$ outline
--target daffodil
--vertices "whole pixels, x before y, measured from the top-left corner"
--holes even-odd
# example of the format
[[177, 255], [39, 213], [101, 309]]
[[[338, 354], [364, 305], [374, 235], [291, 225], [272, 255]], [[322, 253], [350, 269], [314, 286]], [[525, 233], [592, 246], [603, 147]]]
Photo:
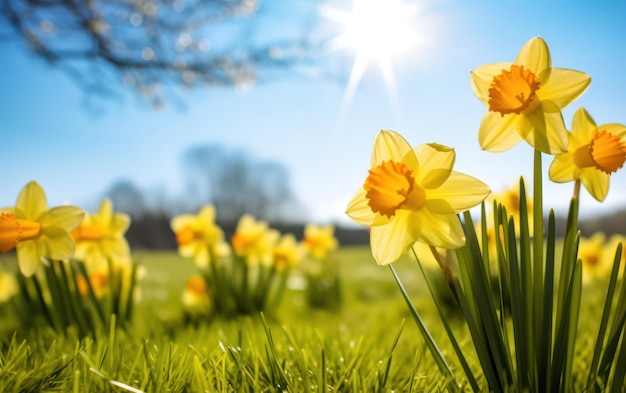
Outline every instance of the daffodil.
[[567, 151], [567, 133], [561, 110], [580, 96], [589, 86], [591, 79], [587, 74], [578, 71], [552, 67], [549, 49], [543, 38], [537, 37], [526, 42], [513, 63], [502, 62], [480, 66], [471, 72], [471, 82], [474, 93], [489, 110], [482, 120], [479, 131], [479, 142], [483, 149], [495, 152], [505, 151], [524, 140], [536, 149], [545, 153], [554, 154]]
[[19, 287], [16, 278], [14, 274], [0, 271], [0, 303], [6, 302], [12, 297], [19, 291]]
[[76, 251], [74, 255], [75, 259], [83, 261], [92, 270], [106, 269], [108, 260], [118, 263], [130, 263], [130, 249], [125, 234], [130, 224], [130, 217], [123, 213], [113, 211], [113, 206], [111, 200], [107, 198], [101, 204], [98, 210], [95, 214], [86, 214], [83, 222], [71, 233], [76, 243]]
[[330, 225], [324, 226], [319, 226], [312, 224], [305, 225], [303, 242], [307, 249], [315, 258], [320, 260], [325, 258], [328, 253], [337, 249], [338, 243], [334, 235], [334, 226]]
[[182, 298], [183, 305], [185, 306], [186, 310], [194, 314], [203, 314], [208, 312], [210, 308], [208, 289], [204, 277], [198, 275], [194, 275], [188, 279]]
[[73, 256], [76, 244], [69, 233], [82, 222], [84, 215], [82, 210], [74, 206], [61, 206], [48, 209], [46, 196], [40, 185], [35, 182], [29, 182], [21, 191], [18, 197], [14, 208], [5, 208], [0, 210], [0, 251], [5, 252], [16, 248], [19, 267], [21, 272], [24, 276], [31, 276], [36, 272], [44, 257], [53, 260], [64, 260]]
[[273, 250], [273, 266], [278, 271], [288, 270], [298, 265], [304, 254], [303, 246], [297, 242], [293, 234], [284, 234], [278, 241]]
[[[490, 202], [495, 201], [504, 207], [508, 216], [514, 218], [516, 234], [519, 236], [521, 214], [520, 209], [520, 187], [518, 182], [512, 186], [497, 193], [491, 194], [488, 199]], [[532, 213], [527, 216], [530, 235], [532, 236], [533, 226], [534, 219]], [[533, 199], [527, 197], [526, 200], [527, 212], [532, 212], [533, 210]], [[488, 223], [488, 231], [495, 235], [494, 229]], [[492, 239], [495, 246], [495, 236]], [[524, 179], [521, 181], [525, 183]]]
[[251, 266], [257, 266], [259, 263], [267, 267], [271, 266], [273, 262], [272, 250], [279, 237], [278, 231], [269, 228], [267, 222], [263, 221], [257, 221], [250, 215], [246, 214], [241, 217], [231, 241], [232, 247], [235, 254], [240, 257], [245, 258], [247, 264]]
[[220, 247], [223, 242], [223, 232], [215, 223], [215, 208], [211, 205], [206, 205], [200, 209], [197, 215], [193, 215], [187, 214], [174, 217], [170, 223], [171, 228], [175, 234], [178, 247], [179, 254], [185, 257], [193, 257], [198, 267], [207, 267], [215, 255], [215, 248]]
[[594, 198], [599, 201], [603, 201], [606, 197], [608, 192], [611, 174], [623, 166], [626, 159], [626, 126], [619, 124], [605, 124], [598, 126], [586, 110], [581, 107], [574, 114], [572, 122], [572, 129], [568, 136], [568, 151], [555, 156], [549, 171], [550, 180], [559, 183], [574, 181], [580, 181]]
[[89, 279], [81, 275], [77, 276], [76, 284], [79, 292], [84, 296], [89, 295], [89, 286], [90, 284], [96, 297], [101, 298], [109, 292], [110, 286], [110, 279], [109, 270], [106, 268], [101, 268], [94, 271], [89, 274]]
[[600, 232], [596, 232], [590, 238], [581, 237], [578, 249], [578, 257], [582, 263], [583, 280], [586, 284], [594, 279], [606, 277], [610, 274], [614, 255], [615, 249], [612, 250], [613, 256], [606, 252], [606, 238], [604, 234]]
[[358, 223], [372, 227], [370, 237], [372, 253], [378, 264], [385, 265], [395, 261], [417, 242], [422, 242], [435, 247], [450, 249], [459, 248], [465, 244], [465, 237], [461, 223], [456, 214], [474, 207], [486, 198], [490, 191], [487, 185], [472, 177], [452, 170], [456, 156], [453, 148], [434, 143], [421, 145], [414, 148], [400, 135], [392, 131], [382, 131], [377, 135], [374, 145], [369, 174], [364, 183], [349, 203], [346, 212], [351, 219]]

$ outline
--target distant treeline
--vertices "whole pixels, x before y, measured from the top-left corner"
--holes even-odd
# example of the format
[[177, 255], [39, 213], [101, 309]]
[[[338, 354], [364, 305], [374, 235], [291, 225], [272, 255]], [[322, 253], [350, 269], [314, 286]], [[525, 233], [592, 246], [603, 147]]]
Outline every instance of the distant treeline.
[[[138, 217], [133, 217], [132, 223], [127, 233], [127, 239], [133, 249], [173, 249], [177, 247], [174, 234], [170, 228], [170, 218], [164, 214], [148, 213]], [[582, 221], [578, 224], [583, 236], [588, 237], [597, 232], [603, 232], [608, 236], [615, 234], [626, 235], [626, 210], [609, 215]], [[337, 225], [335, 229], [335, 235], [341, 245], [364, 245], [369, 243], [369, 235], [366, 228], [348, 227]], [[270, 227], [282, 233], [292, 233], [298, 240], [302, 239], [304, 230], [304, 224], [286, 223], [270, 223]], [[236, 222], [224, 223], [217, 223], [223, 230], [227, 240], [231, 238], [236, 228]], [[565, 218], [558, 218], [556, 224], [557, 236], [563, 236], [565, 225]]]
[[[177, 247], [174, 234], [170, 227], [170, 218], [165, 215], [149, 213], [139, 217], [133, 217], [131, 225], [126, 235], [130, 245], [134, 249], [174, 249]], [[366, 244], [370, 241], [368, 231], [364, 228], [346, 227], [335, 225], [335, 235], [341, 245], [347, 245]], [[286, 223], [271, 223], [270, 221], [269, 226], [273, 229], [277, 229], [281, 234], [292, 233], [298, 240], [302, 239], [304, 231], [304, 224]], [[222, 223], [217, 223], [224, 232], [225, 237], [228, 241], [232, 236], [236, 228], [236, 222]]]

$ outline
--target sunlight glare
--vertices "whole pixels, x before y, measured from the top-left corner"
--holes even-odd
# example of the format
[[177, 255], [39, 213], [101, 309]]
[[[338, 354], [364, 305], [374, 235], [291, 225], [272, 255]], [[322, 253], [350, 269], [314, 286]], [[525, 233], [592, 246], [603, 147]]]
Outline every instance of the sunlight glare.
[[387, 88], [390, 94], [395, 95], [395, 84], [392, 68], [392, 63], [394, 58], [412, 48], [415, 44], [422, 43], [423, 38], [411, 29], [412, 18], [418, 13], [419, 8], [416, 3], [406, 4], [399, 0], [353, 0], [352, 10], [346, 11], [325, 6], [320, 9], [323, 16], [340, 23], [343, 29], [342, 33], [331, 42], [329, 47], [332, 51], [346, 49], [354, 52], [354, 60], [344, 95], [343, 107], [349, 104], [358, 86], [369, 63], [373, 61], [377, 63], [380, 69]]

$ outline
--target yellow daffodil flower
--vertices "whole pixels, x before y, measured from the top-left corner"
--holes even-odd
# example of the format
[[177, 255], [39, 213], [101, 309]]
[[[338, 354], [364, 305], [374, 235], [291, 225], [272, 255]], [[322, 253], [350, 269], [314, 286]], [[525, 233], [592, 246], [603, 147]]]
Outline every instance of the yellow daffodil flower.
[[210, 307], [208, 290], [205, 279], [199, 275], [194, 275], [188, 279], [185, 289], [182, 296], [182, 301], [187, 311], [197, 314], [207, 313]]
[[[514, 185], [498, 193], [491, 194], [488, 199], [492, 206], [494, 200], [503, 206], [506, 210], [508, 218], [512, 216], [515, 223], [516, 234], [519, 236], [520, 224], [519, 187], [519, 183], [515, 183]], [[528, 216], [528, 223], [530, 235], [532, 236], [534, 219], [532, 214], [533, 208], [533, 199], [527, 197], [526, 201]], [[488, 223], [488, 227], [492, 226], [493, 222], [489, 219]], [[525, 187], [528, 196], [529, 189]], [[492, 228], [488, 229], [493, 232]], [[522, 182], [526, 183], [522, 178]], [[494, 246], [495, 244], [495, 236], [494, 239]]]
[[0, 271], [0, 303], [6, 302], [14, 296], [19, 290], [18, 284], [15, 276], [16, 275]]
[[48, 209], [46, 196], [40, 185], [35, 182], [30, 182], [23, 188], [18, 197], [14, 208], [0, 209], [0, 251], [6, 252], [16, 247], [19, 267], [21, 272], [24, 276], [30, 276], [35, 273], [44, 257], [54, 260], [63, 260], [71, 258], [75, 250], [75, 244], [70, 232], [82, 222], [84, 215], [82, 210], [74, 206], [61, 206]]
[[98, 211], [94, 214], [86, 214], [83, 222], [71, 233], [76, 243], [76, 251], [74, 255], [75, 259], [83, 261], [90, 270], [98, 270], [107, 268], [109, 259], [115, 263], [130, 263], [130, 249], [126, 239], [125, 234], [130, 224], [130, 217], [124, 213], [114, 212], [112, 203], [109, 199], [105, 199], [101, 204]]
[[607, 197], [610, 180], [610, 175], [622, 167], [626, 159], [626, 126], [619, 124], [606, 124], [598, 126], [586, 110], [581, 107], [575, 113], [572, 122], [572, 129], [568, 136], [568, 152], [556, 155], [549, 170], [550, 179], [555, 182], [561, 183], [579, 180], [596, 200], [602, 201]]
[[607, 245], [604, 233], [598, 232], [587, 238], [581, 236], [578, 249], [578, 257], [582, 263], [583, 280], [586, 284], [594, 279], [607, 277], [610, 274], [615, 251], [614, 247], [611, 253], [607, 252]]
[[489, 110], [482, 120], [479, 131], [479, 142], [483, 149], [495, 152], [506, 151], [524, 139], [535, 149], [545, 153], [554, 154], [567, 151], [567, 133], [561, 110], [585, 92], [591, 80], [587, 74], [577, 71], [552, 67], [550, 53], [547, 45], [542, 38], [536, 37], [526, 43], [513, 63], [502, 62], [480, 66], [471, 72], [471, 82], [474, 93]]
[[238, 256], [244, 258], [249, 266], [256, 266], [260, 263], [264, 266], [268, 267], [272, 266], [273, 260], [273, 256], [272, 251], [279, 237], [278, 231], [268, 228], [267, 222], [263, 221], [257, 221], [250, 215], [245, 215], [241, 216], [231, 242], [234, 253]]
[[382, 131], [377, 135], [374, 145], [369, 174], [364, 183], [349, 203], [346, 212], [351, 219], [360, 224], [371, 226], [370, 242], [373, 255], [378, 264], [385, 265], [394, 262], [418, 241], [437, 247], [452, 249], [465, 245], [465, 237], [461, 223], [456, 214], [474, 207], [486, 198], [490, 191], [487, 185], [472, 177], [452, 170], [455, 159], [455, 152], [452, 148], [434, 143], [421, 145], [414, 148], [400, 135], [392, 131]]
[[303, 245], [297, 242], [293, 234], [285, 234], [278, 241], [273, 250], [274, 268], [278, 271], [288, 270], [298, 265], [304, 254]]
[[216, 247], [220, 247], [223, 242], [223, 232], [215, 223], [215, 208], [211, 205], [206, 205], [200, 209], [197, 215], [191, 215], [187, 214], [174, 217], [170, 223], [171, 228], [176, 236], [179, 254], [184, 257], [193, 257], [197, 266], [202, 268], [207, 267], [214, 257]]
[[338, 242], [334, 235], [334, 226], [330, 225], [324, 226], [319, 226], [312, 224], [305, 225], [303, 242], [309, 253], [319, 260], [324, 259], [329, 252], [334, 251], [338, 248]]
[[89, 283], [87, 282], [87, 278], [81, 275], [77, 276], [76, 282], [78, 290], [83, 296], [87, 296], [89, 293], [89, 285], [90, 283], [96, 297], [101, 298], [109, 292], [110, 286], [110, 277], [108, 269], [102, 268], [89, 273]]

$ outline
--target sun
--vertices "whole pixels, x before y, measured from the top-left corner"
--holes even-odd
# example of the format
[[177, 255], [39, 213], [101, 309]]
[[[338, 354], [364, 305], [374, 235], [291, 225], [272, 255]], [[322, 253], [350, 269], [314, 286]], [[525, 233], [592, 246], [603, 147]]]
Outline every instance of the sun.
[[319, 9], [322, 15], [341, 24], [343, 32], [329, 43], [329, 50], [348, 50], [354, 53], [354, 60], [350, 74], [344, 98], [345, 103], [350, 102], [359, 84], [368, 65], [373, 62], [378, 65], [389, 91], [394, 92], [395, 84], [392, 67], [394, 59], [423, 42], [424, 38], [412, 29], [412, 23], [420, 10], [419, 5], [413, 1], [410, 5], [400, 0], [352, 0], [352, 9], [348, 11], [324, 6]]

